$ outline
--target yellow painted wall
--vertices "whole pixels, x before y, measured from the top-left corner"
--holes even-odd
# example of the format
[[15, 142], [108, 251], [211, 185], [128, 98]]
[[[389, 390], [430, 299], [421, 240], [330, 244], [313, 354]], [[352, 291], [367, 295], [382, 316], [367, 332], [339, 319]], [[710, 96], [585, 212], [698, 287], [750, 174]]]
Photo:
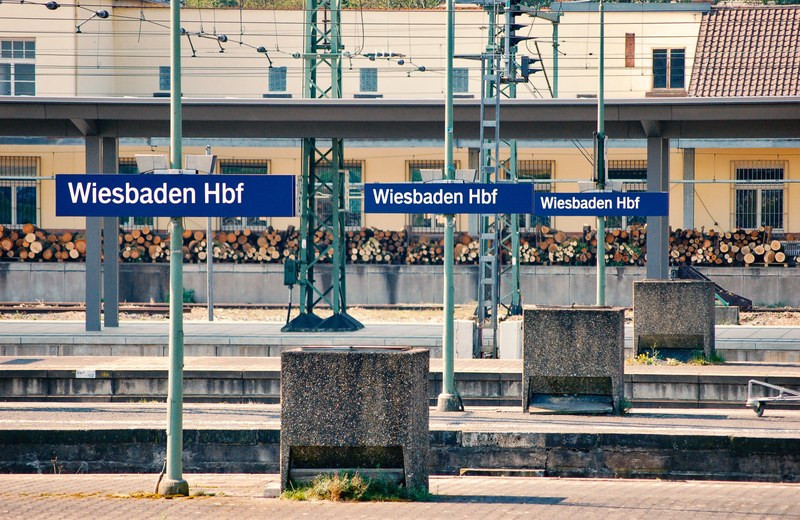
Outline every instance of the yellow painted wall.
[[[786, 161], [785, 179], [800, 180], [800, 150], [792, 149], [705, 149], [696, 151], [695, 168], [695, 179], [710, 180], [732, 180], [734, 176], [734, 164], [739, 161]], [[701, 226], [728, 229], [732, 228], [735, 222], [732, 209], [735, 188], [729, 183], [710, 184], [695, 184], [695, 223], [697, 227]], [[800, 226], [800, 185], [787, 182], [785, 186], [784, 204], [785, 218], [784, 226], [787, 231], [797, 231]]]

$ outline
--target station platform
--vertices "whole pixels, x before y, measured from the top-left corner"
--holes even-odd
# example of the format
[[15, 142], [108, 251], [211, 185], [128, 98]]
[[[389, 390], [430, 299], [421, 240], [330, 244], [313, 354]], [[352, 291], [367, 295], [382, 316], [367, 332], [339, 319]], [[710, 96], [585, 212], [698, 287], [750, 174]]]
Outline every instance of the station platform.
[[[168, 358], [160, 356], [4, 356], [0, 358], [0, 399], [7, 401], [62, 401], [111, 402], [164, 400], [167, 394]], [[624, 377], [625, 395], [635, 406], [693, 407], [740, 407], [747, 400], [747, 381], [754, 379], [800, 390], [800, 364], [733, 362], [720, 365], [684, 366], [626, 364]], [[189, 402], [254, 402], [277, 403], [280, 395], [280, 357], [190, 357], [184, 359], [184, 399]], [[522, 360], [472, 359], [455, 359], [455, 379], [458, 390], [466, 404], [488, 406], [521, 406]], [[434, 401], [442, 386], [442, 359], [432, 358], [430, 363], [429, 396]]]
[[[523, 415], [521, 408], [521, 360], [456, 359], [456, 386], [464, 400], [465, 411], [443, 414], [430, 409], [431, 471], [436, 474], [743, 480], [800, 482], [800, 408], [769, 408], [761, 418], [744, 405], [750, 378], [783, 386], [800, 389], [800, 363], [741, 361], [709, 366], [625, 365], [625, 394], [633, 405], [631, 412], [622, 416]], [[65, 473], [159, 472], [165, 448], [168, 322], [124, 322], [120, 328], [87, 334], [79, 322], [4, 321], [0, 326], [0, 402], [0, 472], [33, 473], [62, 468]], [[184, 372], [185, 405], [184, 442], [187, 472], [260, 473], [277, 471], [280, 436], [280, 350], [298, 346], [441, 346], [441, 324], [376, 324], [351, 334], [282, 334], [275, 323], [186, 323], [186, 345], [197, 345], [194, 355], [187, 350]], [[789, 327], [717, 327], [717, 349], [726, 356], [725, 344], [757, 351], [798, 353], [800, 329]], [[441, 358], [433, 357], [430, 365], [429, 395], [433, 401], [441, 390]]]
[[[329, 333], [284, 333], [280, 331], [283, 323], [218, 321], [214, 322], [186, 321], [184, 325], [185, 356], [254, 357], [279, 356], [282, 350], [301, 346], [405, 346], [429, 348], [433, 357], [441, 357], [442, 339], [442, 325], [438, 323], [366, 323], [363, 329], [353, 332]], [[138, 320], [121, 322], [119, 327], [87, 332], [82, 321], [42, 320], [3, 320], [0, 324], [0, 356], [168, 356], [168, 321], [154, 321]], [[727, 361], [740, 361], [778, 363], [800, 363], [800, 327], [716, 326], [716, 348]], [[626, 355], [630, 356], [633, 343], [633, 326], [626, 325]]]

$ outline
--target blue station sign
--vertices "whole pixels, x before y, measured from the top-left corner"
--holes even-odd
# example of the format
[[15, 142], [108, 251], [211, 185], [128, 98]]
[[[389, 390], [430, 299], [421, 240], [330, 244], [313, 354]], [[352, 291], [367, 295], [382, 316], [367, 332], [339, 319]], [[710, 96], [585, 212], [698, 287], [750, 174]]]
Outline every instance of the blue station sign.
[[399, 183], [377, 184], [366, 183], [364, 189], [364, 208], [366, 213], [392, 213], [415, 214], [433, 213], [444, 214], [483, 214], [506, 213], [530, 213], [532, 207], [533, 195], [533, 185], [511, 184], [447, 183]]
[[291, 175], [217, 175], [165, 174], [135, 175], [57, 174], [56, 179], [56, 216], [145, 216], [218, 217], [235, 216], [239, 217], [262, 216], [295, 217], [296, 177]]
[[512, 213], [557, 216], [668, 216], [668, 194], [664, 192], [608, 192], [554, 193], [534, 190], [532, 184], [428, 183], [406, 183], [372, 184], [367, 183], [364, 192], [364, 207], [366, 213], [392, 213], [415, 214], [427, 213], [448, 214], [483, 214]]
[[595, 192], [573, 193], [557, 193], [535, 192], [534, 199], [533, 214], [553, 216], [667, 216], [669, 207], [668, 196], [667, 192]]

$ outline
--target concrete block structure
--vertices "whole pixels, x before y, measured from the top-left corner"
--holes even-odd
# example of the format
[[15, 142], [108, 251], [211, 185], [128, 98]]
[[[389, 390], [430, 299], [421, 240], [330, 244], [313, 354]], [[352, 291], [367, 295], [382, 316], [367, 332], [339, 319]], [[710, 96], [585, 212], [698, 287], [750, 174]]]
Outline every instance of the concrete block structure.
[[283, 352], [281, 362], [281, 446], [280, 450], [281, 490], [286, 489], [290, 482], [305, 480], [315, 475], [355, 468], [367, 476], [377, 475], [401, 481], [409, 488], [428, 488], [429, 408], [427, 391], [429, 364], [429, 350], [415, 348], [347, 347], [303, 347]]
[[544, 307], [524, 309], [523, 338], [522, 404], [524, 413], [532, 410], [569, 413], [620, 413], [622, 408], [624, 355], [624, 311], [618, 308], [602, 307]]
[[714, 283], [706, 281], [682, 280], [644, 280], [634, 282], [633, 297], [634, 319], [634, 350], [635, 354], [658, 352], [665, 356], [678, 358], [687, 357], [691, 351], [702, 350], [706, 358], [715, 354], [715, 308]]

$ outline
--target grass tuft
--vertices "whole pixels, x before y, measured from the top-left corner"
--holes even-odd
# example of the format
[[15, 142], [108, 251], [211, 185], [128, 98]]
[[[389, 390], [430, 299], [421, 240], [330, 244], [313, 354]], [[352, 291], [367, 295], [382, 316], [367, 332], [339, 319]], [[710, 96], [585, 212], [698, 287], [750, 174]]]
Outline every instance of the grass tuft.
[[357, 473], [342, 472], [337, 474], [318, 475], [311, 483], [296, 485], [282, 493], [281, 498], [289, 500], [305, 501], [310, 500], [345, 501], [351, 502], [362, 501], [429, 501], [430, 495], [426, 489], [409, 489], [389, 481], [381, 479], [368, 479]]

